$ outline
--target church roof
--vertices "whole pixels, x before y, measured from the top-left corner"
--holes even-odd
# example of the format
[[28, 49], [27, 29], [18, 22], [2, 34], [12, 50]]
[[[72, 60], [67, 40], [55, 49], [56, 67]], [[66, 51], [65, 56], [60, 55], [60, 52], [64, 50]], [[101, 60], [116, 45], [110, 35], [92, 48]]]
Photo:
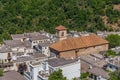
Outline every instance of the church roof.
[[68, 29], [61, 25], [59, 26], [58, 26], [54, 29], [59, 30], [64, 30]]
[[96, 35], [88, 35], [90, 36], [76, 37], [70, 38], [59, 41], [51, 45], [50, 48], [51, 48], [60, 52], [60, 51], [73, 50], [74, 49], [85, 48], [89, 47], [94, 46], [105, 44], [109, 44], [107, 43], [109, 42], [104, 39]]

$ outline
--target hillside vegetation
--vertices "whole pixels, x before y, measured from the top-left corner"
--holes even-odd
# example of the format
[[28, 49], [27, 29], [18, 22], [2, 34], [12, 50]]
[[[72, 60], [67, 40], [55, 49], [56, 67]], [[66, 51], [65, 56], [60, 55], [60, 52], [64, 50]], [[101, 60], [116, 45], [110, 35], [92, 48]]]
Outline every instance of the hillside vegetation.
[[[117, 29], [115, 30], [119, 30], [120, 22], [120, 12], [119, 8], [115, 9], [114, 10], [114, 5], [116, 5], [115, 7], [120, 4], [120, 0], [0, 0], [0, 41], [10, 39], [10, 34], [16, 34], [27, 32], [39, 31], [39, 30], [43, 29], [47, 31], [52, 33], [54, 32], [54, 28], [59, 25], [63, 25], [69, 28], [74, 30], [81, 31], [85, 30], [88, 31], [95, 32], [98, 30], [104, 31], [105, 30], [114, 30], [114, 27], [110, 26], [115, 24], [116, 27], [117, 25]], [[104, 20], [103, 17], [106, 17]]]

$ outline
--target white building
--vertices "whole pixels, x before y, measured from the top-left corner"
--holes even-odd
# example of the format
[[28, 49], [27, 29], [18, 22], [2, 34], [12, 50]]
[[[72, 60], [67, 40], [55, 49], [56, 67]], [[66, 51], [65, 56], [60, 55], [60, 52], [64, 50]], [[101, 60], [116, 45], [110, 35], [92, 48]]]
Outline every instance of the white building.
[[27, 72], [25, 72], [25, 76], [27, 80], [48, 80], [48, 76], [53, 72], [58, 70], [61, 69], [62, 71], [63, 76], [67, 78], [67, 80], [70, 80], [74, 78], [79, 78], [80, 77], [80, 73], [81, 69], [80, 71], [81, 64], [80, 66], [80, 60], [72, 59], [66, 60], [62, 58], [53, 58], [55, 59], [50, 59], [43, 62], [39, 62], [31, 64], [30, 65], [30, 72], [29, 73], [31, 74], [27, 74]]
[[106, 65], [106, 69], [110, 71], [113, 71], [120, 70], [120, 56], [116, 56], [108, 60], [108, 64]]
[[52, 44], [48, 42], [46, 43], [40, 43], [38, 46], [40, 50], [40, 54], [41, 53], [47, 56], [50, 56], [50, 51], [49, 46]]
[[28, 40], [31, 42], [31, 46], [33, 49], [33, 46], [35, 46], [39, 44], [40, 43], [42, 43], [50, 41], [50, 39], [47, 35], [47, 32], [46, 34], [42, 34], [38, 32], [34, 32], [32, 33], [17, 34], [13, 34], [11, 35], [13, 40], [19, 40], [23, 41]]
[[0, 63], [8, 63], [9, 62], [8, 59], [9, 58], [11, 62], [12, 57], [13, 53], [12, 55], [12, 51], [9, 47], [3, 46], [4, 47], [0, 48]]

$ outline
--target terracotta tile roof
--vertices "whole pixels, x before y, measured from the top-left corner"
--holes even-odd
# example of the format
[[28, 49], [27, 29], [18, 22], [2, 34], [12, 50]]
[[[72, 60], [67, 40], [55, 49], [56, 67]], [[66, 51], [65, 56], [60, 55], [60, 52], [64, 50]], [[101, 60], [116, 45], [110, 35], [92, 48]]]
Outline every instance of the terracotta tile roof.
[[54, 29], [59, 30], [64, 30], [68, 29], [61, 25], [59, 26], [58, 26]]
[[90, 47], [91, 46], [95, 46], [99, 45], [106, 44], [109, 42], [105, 40], [104, 39], [99, 37], [100, 36], [94, 35], [88, 35], [90, 36], [77, 37], [65, 39], [55, 43], [50, 46], [50, 48], [54, 49], [58, 51], [63, 51], [75, 49], [82, 48]]

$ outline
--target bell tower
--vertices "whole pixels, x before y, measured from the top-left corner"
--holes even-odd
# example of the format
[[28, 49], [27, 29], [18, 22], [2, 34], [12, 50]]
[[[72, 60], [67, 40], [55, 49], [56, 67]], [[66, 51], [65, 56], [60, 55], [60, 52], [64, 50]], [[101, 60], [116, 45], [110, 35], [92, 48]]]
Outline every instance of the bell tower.
[[58, 39], [60, 40], [67, 39], [67, 28], [63, 27], [65, 26], [59, 25], [61, 26], [58, 26], [54, 29], [56, 29], [56, 37], [60, 38]]

